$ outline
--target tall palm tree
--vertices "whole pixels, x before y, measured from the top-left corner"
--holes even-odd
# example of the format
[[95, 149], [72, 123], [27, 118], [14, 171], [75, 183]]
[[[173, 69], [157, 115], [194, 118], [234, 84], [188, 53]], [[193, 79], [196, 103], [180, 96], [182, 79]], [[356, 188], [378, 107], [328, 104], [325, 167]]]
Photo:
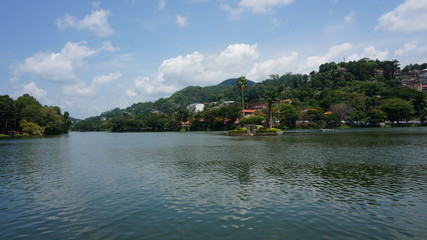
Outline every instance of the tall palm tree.
[[278, 91], [276, 90], [267, 90], [269, 91], [265, 92], [264, 98], [267, 104], [268, 109], [269, 123], [269, 127], [272, 128], [272, 120], [273, 104], [278, 98]]
[[280, 96], [280, 100], [279, 98], [280, 102], [282, 99], [283, 101], [282, 94], [285, 90], [286, 89], [285, 84], [283, 84], [283, 83], [279, 85], [278, 88], [278, 92]]
[[[247, 81], [245, 77], [243, 76], [242, 76], [238, 78], [236, 82], [237, 88], [240, 89], [241, 93], [242, 105], [242, 110], [244, 110], [245, 109], [244, 104], [244, 97], [243, 93], [244, 91], [247, 87]], [[242, 111], [242, 113], [244, 117], [244, 113]]]

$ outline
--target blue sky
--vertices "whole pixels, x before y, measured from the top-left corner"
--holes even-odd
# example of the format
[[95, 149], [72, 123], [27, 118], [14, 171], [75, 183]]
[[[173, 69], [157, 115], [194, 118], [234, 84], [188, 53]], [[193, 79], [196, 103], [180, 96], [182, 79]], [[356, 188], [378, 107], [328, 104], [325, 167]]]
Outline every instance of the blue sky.
[[427, 0], [419, 0], [259, 0], [111, 0], [107, 1], [59, 0], [54, 1], [5, 0], [0, 3], [0, 93], [16, 98], [26, 92], [35, 97], [43, 104], [59, 106], [79, 119], [94, 116], [116, 107], [126, 107], [138, 102], [153, 101], [161, 97], [167, 97], [176, 91], [190, 85], [207, 86], [217, 84], [226, 79], [243, 75], [254, 81], [264, 81], [270, 74], [309, 73], [323, 63], [356, 60], [365, 57], [382, 60], [397, 59], [402, 65], [427, 62]]

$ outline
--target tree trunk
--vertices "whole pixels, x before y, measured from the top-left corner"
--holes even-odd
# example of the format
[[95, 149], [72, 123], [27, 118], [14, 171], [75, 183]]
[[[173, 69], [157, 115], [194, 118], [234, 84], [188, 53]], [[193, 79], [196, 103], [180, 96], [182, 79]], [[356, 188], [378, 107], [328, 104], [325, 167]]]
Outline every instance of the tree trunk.
[[242, 105], [242, 117], [246, 116], [245, 115], [245, 113], [243, 111], [245, 110], [244, 103], [243, 90], [241, 90]]

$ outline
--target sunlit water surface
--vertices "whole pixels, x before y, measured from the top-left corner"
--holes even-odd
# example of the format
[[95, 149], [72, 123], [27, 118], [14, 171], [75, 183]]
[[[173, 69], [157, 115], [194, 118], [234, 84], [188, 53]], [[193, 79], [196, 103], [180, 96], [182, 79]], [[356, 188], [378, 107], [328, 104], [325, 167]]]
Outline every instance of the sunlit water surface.
[[7, 239], [388, 239], [427, 239], [427, 128], [384, 129], [341, 130], [325, 133], [314, 131], [290, 131], [276, 137], [230, 137], [214, 132], [174, 133], [74, 133], [64, 136], [46, 138], [0, 139], [0, 239]]

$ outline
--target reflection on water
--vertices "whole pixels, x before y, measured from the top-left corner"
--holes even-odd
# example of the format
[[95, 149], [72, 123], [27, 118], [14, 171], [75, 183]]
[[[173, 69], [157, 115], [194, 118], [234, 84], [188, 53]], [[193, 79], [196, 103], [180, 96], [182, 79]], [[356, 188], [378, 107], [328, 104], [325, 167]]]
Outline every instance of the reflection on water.
[[380, 129], [344, 130], [328, 133], [309, 131], [291, 131], [277, 137], [228, 137], [221, 133], [135, 133], [123, 134], [101, 133], [72, 133], [67, 136], [47, 138], [0, 140], [0, 235], [7, 239], [32, 238], [55, 239], [304, 239], [423, 239], [427, 237], [425, 228], [427, 204], [427, 147], [427, 128], [405, 128], [401, 129]]

